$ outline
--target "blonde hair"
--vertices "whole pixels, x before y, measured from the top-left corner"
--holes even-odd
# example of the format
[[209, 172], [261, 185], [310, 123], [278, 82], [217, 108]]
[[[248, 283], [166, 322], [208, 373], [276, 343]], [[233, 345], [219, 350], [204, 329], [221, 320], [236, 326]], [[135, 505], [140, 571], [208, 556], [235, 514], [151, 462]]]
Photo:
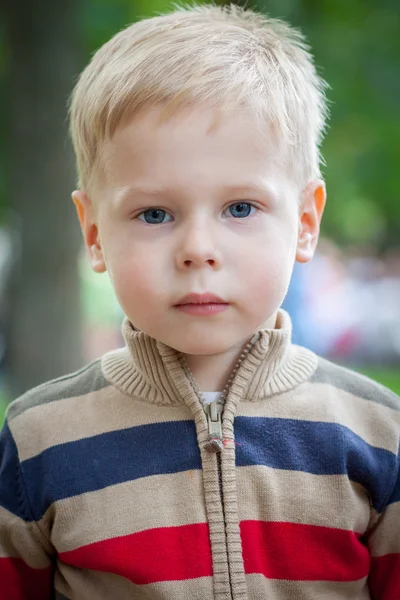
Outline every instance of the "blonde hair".
[[196, 5], [179, 7], [172, 13], [140, 21], [129, 26], [117, 34], [97, 51], [80, 77], [72, 94], [70, 110], [72, 140], [75, 148], [80, 189], [89, 190], [103, 144], [112, 137], [116, 130], [143, 109], [158, 105], [166, 107], [169, 112], [185, 105], [205, 104], [219, 108], [248, 108], [261, 127], [270, 124], [288, 151], [289, 164], [302, 184], [320, 175], [319, 163], [322, 159], [319, 150], [325, 127], [327, 112], [325, 93], [326, 84], [316, 71], [312, 57], [301, 33], [281, 21], [235, 6]]

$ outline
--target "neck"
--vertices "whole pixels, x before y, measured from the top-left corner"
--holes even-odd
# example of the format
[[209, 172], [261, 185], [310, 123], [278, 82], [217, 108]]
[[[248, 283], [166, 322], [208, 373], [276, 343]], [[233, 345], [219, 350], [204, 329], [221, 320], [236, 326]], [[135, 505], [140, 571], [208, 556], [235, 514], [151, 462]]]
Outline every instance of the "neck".
[[[184, 355], [188, 367], [197, 383], [200, 391], [223, 391], [242, 353], [253, 337], [254, 332], [246, 338], [224, 352], [212, 355]], [[275, 313], [269, 320], [264, 323], [264, 328], [275, 329], [277, 314]]]
[[199, 388], [202, 392], [215, 391], [223, 391], [228, 382], [230, 376], [242, 352], [250, 340], [252, 336], [224, 352], [219, 354], [211, 355], [184, 355], [188, 367], [194, 377]]

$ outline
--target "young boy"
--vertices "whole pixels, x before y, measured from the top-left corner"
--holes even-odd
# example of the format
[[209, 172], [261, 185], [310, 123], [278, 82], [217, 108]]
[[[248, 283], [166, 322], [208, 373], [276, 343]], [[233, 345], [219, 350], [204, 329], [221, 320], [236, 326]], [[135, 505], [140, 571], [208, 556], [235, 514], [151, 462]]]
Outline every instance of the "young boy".
[[300, 35], [282, 23], [236, 7], [199, 6], [137, 23], [118, 34], [97, 52], [77, 83], [71, 106], [72, 133], [78, 161], [79, 190], [72, 193], [92, 267], [96, 272], [108, 271], [126, 319], [122, 328], [127, 347], [109, 353], [80, 371], [33, 389], [11, 405], [1, 439], [0, 504], [0, 600], [50, 599], [99, 600], [273, 599], [314, 600], [398, 600], [400, 596], [400, 498], [399, 457], [400, 405], [398, 397], [368, 379], [322, 360], [306, 349], [290, 344], [291, 319], [281, 308], [295, 261], [306, 262], [313, 257], [326, 197], [317, 154], [325, 119], [323, 87]]

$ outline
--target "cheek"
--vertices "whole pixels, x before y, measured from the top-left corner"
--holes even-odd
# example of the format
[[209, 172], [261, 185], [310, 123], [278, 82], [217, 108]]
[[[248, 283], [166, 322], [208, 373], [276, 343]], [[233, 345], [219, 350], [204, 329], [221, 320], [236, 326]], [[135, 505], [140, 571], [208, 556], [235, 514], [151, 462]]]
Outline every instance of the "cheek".
[[161, 286], [161, 278], [162, 274], [161, 270], [154, 259], [149, 252], [143, 253], [133, 248], [128, 250], [112, 252], [108, 257], [107, 266], [116, 294], [120, 302], [123, 307], [140, 305], [144, 303], [151, 306], [153, 298], [156, 297]]
[[253, 264], [246, 272], [245, 284], [248, 290], [252, 290], [255, 300], [273, 296], [279, 296], [284, 288], [286, 290], [290, 277], [290, 271], [289, 266], [284, 266], [273, 260], [272, 256], [263, 261], [260, 261], [257, 265]]
[[253, 247], [251, 254], [243, 264], [241, 269], [243, 276], [245, 286], [249, 289], [263, 297], [274, 295], [275, 296], [280, 296], [287, 291], [293, 268], [295, 257], [295, 237], [288, 236], [269, 238], [268, 242], [257, 244], [257, 247]]

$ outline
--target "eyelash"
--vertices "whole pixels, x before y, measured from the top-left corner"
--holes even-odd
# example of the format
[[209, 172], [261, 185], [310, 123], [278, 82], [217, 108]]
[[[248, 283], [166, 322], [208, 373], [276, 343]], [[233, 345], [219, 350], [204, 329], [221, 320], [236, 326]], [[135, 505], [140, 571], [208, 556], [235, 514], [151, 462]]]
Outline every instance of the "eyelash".
[[[162, 222], [160, 223], [149, 223], [144, 219], [140, 219], [141, 216], [148, 212], [155, 211], [159, 211], [168, 214], [166, 210], [155, 207], [151, 207], [151, 208], [144, 210], [133, 218], [140, 220], [148, 225], [155, 225], [166, 224]], [[248, 206], [256, 211], [259, 209], [253, 204], [249, 202], [235, 202], [228, 206], [226, 210], [229, 210], [231, 207], [239, 205], [244, 205]], [[252, 215], [250, 214], [243, 217], [235, 217], [231, 214], [232, 218], [239, 219], [245, 219]], [[169, 222], [171, 221], [166, 221]]]

